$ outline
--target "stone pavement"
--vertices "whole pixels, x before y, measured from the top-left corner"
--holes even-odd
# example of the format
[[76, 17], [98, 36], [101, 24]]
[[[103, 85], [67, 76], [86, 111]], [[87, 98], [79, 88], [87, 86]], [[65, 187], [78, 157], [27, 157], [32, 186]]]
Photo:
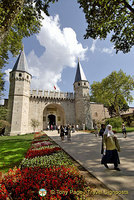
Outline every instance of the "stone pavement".
[[62, 142], [59, 135], [56, 131], [45, 131], [47, 134], [49, 136], [57, 143], [71, 156], [77, 161], [91, 173], [107, 186], [111, 189], [115, 191], [128, 191], [128, 195], [121, 195], [124, 199], [133, 200], [134, 198], [134, 132], [128, 133], [128, 137], [127, 138], [123, 138], [122, 134], [117, 134], [119, 141], [121, 149], [121, 151], [119, 154], [121, 164], [119, 166], [121, 170], [122, 171], [117, 171], [113, 170], [113, 164], [109, 165], [110, 169], [107, 169], [102, 165], [100, 163], [102, 155], [100, 154], [101, 148], [101, 137], [97, 137], [96, 138], [94, 134], [86, 133], [82, 133], [81, 131], [73, 133], [72, 134], [71, 142], [67, 142], [67, 139], [65, 135], [65, 140]]

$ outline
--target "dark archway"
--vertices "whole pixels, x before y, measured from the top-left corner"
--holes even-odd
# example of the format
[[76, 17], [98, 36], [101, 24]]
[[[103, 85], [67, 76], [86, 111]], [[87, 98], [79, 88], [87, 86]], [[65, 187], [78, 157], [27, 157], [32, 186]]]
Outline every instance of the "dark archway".
[[50, 128], [51, 126], [52, 125], [56, 125], [56, 116], [51, 114], [52, 115], [48, 115], [48, 117]]

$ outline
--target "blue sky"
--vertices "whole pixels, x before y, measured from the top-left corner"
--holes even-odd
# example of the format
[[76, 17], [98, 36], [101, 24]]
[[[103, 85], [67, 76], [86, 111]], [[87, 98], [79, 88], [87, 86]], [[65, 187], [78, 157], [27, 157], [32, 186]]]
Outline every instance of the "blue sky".
[[[27, 58], [30, 73], [33, 75], [32, 86], [33, 89], [53, 90], [53, 86], [56, 85], [57, 90], [60, 90], [64, 92], [73, 92], [73, 85], [75, 76], [78, 57], [80, 58], [80, 61], [86, 76], [91, 85], [94, 81], [100, 81], [107, 76], [114, 70], [118, 71], [121, 69], [128, 75], [133, 75], [133, 73], [134, 47], [129, 54], [124, 54], [120, 52], [116, 54], [112, 43], [110, 43], [110, 36], [105, 40], [95, 40], [91, 39], [85, 40], [83, 36], [85, 34], [86, 26], [87, 26], [83, 11], [79, 8], [79, 4], [75, 1], [69, 0], [60, 1], [59, 2], [51, 5], [49, 11], [51, 17], [44, 16], [43, 24], [40, 34], [32, 36], [23, 40], [25, 53]], [[8, 64], [4, 70], [7, 74], [13, 67], [15, 63], [16, 59], [11, 57]], [[8, 75], [4, 78], [7, 80], [6, 85], [5, 97], [7, 97], [9, 84], [8, 79]], [[130, 105], [134, 107], [134, 103]]]

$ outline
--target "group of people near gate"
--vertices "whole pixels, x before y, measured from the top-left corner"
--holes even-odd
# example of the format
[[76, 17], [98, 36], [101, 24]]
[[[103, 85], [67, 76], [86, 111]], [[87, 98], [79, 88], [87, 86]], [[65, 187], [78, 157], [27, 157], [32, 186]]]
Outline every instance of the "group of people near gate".
[[[114, 165], [114, 169], [118, 171], [120, 171], [119, 167], [118, 166], [120, 163], [118, 152], [120, 152], [120, 148], [119, 143], [117, 138], [112, 130], [112, 126], [109, 124], [105, 127], [104, 123], [103, 125], [102, 123], [101, 128], [99, 134], [102, 138], [101, 154], [103, 154], [102, 158], [101, 163], [102, 164], [108, 169], [109, 168], [107, 164], [109, 164], [113, 163]], [[122, 132], [125, 138], [126, 138], [127, 135], [126, 132], [125, 124], [123, 122], [122, 127]]]
[[67, 136], [67, 140], [70, 141], [71, 141], [71, 133], [74, 133], [76, 129], [77, 132], [78, 130], [79, 129], [77, 124], [76, 128], [73, 124], [72, 126], [68, 124], [67, 126], [62, 126], [64, 125], [58, 126], [58, 130], [57, 128], [59, 135], [60, 133], [61, 141], [65, 140], [64, 139], [66, 135]]

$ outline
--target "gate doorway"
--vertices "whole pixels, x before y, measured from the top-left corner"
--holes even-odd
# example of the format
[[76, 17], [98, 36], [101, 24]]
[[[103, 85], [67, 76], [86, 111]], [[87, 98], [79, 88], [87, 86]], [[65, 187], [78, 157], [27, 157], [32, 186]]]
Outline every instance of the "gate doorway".
[[51, 114], [52, 115], [48, 115], [48, 120], [50, 128], [52, 124], [54, 127], [56, 124], [56, 116]]

